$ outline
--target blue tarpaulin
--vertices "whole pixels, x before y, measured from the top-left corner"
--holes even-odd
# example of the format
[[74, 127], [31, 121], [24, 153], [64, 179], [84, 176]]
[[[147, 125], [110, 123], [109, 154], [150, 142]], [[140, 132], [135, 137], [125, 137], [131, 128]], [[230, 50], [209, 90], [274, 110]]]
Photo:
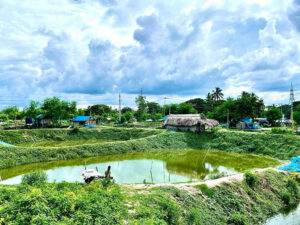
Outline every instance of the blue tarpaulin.
[[82, 128], [96, 128], [96, 125], [92, 124], [90, 125], [85, 126]]
[[11, 146], [15, 146], [2, 141], [0, 141], [0, 145]]
[[291, 163], [283, 166], [280, 166], [279, 169], [283, 170], [287, 170], [296, 172], [300, 172], [300, 157], [293, 157], [290, 159]]

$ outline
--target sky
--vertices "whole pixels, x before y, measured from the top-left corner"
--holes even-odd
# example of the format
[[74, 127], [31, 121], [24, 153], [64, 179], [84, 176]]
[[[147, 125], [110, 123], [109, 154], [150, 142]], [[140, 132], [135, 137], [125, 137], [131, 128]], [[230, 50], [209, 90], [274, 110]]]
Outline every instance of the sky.
[[135, 106], [134, 99], [142, 90], [147, 99], [162, 104], [164, 96], [170, 98], [167, 103], [178, 102], [197, 97], [203, 97], [216, 87], [221, 87], [226, 97], [238, 97], [242, 91], [254, 92], [268, 104], [277, 104], [288, 103], [291, 81], [296, 92], [296, 100], [300, 100], [300, 0], [249, 0], [245, 1], [235, 0], [145, 0], [141, 1], [129, 0], [0, 0], [0, 109], [9, 105], [26, 106], [30, 100], [42, 100], [47, 97], [57, 96], [68, 101], [75, 100], [81, 108], [91, 104], [101, 104], [118, 105], [118, 93], [122, 92], [122, 105]]

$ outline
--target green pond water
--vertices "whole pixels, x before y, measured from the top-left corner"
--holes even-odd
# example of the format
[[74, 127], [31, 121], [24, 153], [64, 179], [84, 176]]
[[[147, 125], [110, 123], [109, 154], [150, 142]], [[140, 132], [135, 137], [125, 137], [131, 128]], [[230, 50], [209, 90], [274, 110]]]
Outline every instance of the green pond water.
[[294, 205], [294, 206], [279, 214], [267, 220], [268, 221], [264, 224], [267, 225], [300, 225], [300, 205], [298, 202], [298, 205]]
[[94, 139], [96, 140], [91, 139], [89, 140], [80, 140], [62, 141], [52, 141], [54, 140], [49, 141], [33, 142], [20, 144], [17, 146], [28, 147], [58, 147], [73, 146], [87, 144], [94, 144], [98, 143], [111, 142], [111, 140], [106, 140]]
[[56, 181], [58, 182], [62, 181], [73, 182], [77, 181], [82, 182], [81, 174], [84, 169], [84, 164], [86, 160], [87, 168], [94, 168], [97, 166], [102, 175], [109, 164], [111, 167], [111, 173], [117, 183], [141, 183], [145, 182], [154, 183], [171, 183], [197, 181], [214, 177], [220, 174], [229, 175], [245, 171], [246, 170], [256, 168], [264, 168], [279, 165], [279, 161], [271, 158], [246, 154], [238, 154], [219, 151], [189, 150], [155, 150], [157, 151], [131, 153], [111, 155], [72, 160], [58, 161], [31, 164], [0, 170], [0, 175], [2, 178], [2, 184], [15, 184], [20, 183], [22, 175], [33, 171], [44, 170], [47, 174], [50, 182]]

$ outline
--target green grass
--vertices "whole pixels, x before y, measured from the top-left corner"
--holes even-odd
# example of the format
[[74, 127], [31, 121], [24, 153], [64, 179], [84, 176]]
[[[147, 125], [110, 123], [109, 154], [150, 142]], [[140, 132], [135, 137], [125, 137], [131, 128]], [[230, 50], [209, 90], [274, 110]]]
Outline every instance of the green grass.
[[92, 139], [90, 140], [80, 140], [62, 141], [45, 141], [29, 143], [24, 143], [19, 145], [19, 146], [26, 147], [57, 147], [74, 146], [88, 144], [92, 144], [108, 142], [112, 142], [112, 140], [106, 140]]

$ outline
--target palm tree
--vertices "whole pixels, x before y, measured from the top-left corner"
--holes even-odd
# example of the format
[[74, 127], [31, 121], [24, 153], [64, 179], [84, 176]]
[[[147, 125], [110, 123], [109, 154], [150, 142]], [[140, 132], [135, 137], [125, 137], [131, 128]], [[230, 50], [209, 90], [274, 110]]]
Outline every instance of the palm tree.
[[222, 89], [218, 87], [216, 87], [214, 91], [213, 89], [212, 98], [212, 99], [216, 101], [223, 100], [224, 94], [222, 93]]

